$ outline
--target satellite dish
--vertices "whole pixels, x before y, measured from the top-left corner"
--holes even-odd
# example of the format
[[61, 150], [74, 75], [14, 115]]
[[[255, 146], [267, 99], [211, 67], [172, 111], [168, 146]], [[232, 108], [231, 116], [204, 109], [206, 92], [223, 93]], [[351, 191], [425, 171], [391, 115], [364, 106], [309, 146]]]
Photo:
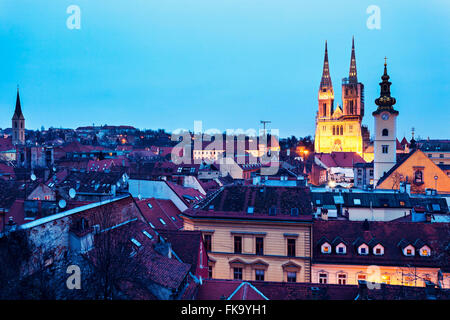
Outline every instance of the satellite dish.
[[33, 172], [30, 177], [32, 181], [35, 181], [36, 180], [36, 176]]
[[61, 199], [58, 204], [60, 208], [65, 208], [66, 206], [66, 201], [63, 199]]
[[70, 198], [73, 198], [71, 199], [75, 198], [76, 194], [76, 193], [75, 189], [71, 188], [70, 187], [69, 194]]

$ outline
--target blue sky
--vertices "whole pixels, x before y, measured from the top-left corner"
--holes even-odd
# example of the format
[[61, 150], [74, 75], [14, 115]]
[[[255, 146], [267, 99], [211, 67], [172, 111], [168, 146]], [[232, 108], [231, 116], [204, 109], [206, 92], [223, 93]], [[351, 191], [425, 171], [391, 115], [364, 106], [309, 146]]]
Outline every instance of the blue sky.
[[[398, 119], [398, 137], [409, 136], [412, 126], [422, 138], [450, 138], [450, 116], [449, 109], [450, 2], [446, 0], [414, 1], [349, 0], [337, 1], [265, 0], [126, 0], [118, 1], [96, 0], [0, 0], [0, 128], [9, 127], [14, 107], [16, 85], [20, 85], [22, 104], [28, 128], [73, 127], [93, 124], [125, 124], [143, 128], [174, 130], [178, 128], [192, 129], [194, 120], [203, 120], [203, 129], [260, 128], [259, 120], [272, 120], [271, 128], [279, 128], [281, 136], [299, 136], [314, 135], [317, 95], [323, 63], [324, 43], [328, 39], [330, 68], [337, 104], [341, 101], [341, 79], [348, 75], [352, 36], [355, 36], [358, 79], [365, 84], [366, 112], [363, 122], [373, 128], [374, 99], [378, 97], [380, 77], [383, 71], [384, 56], [388, 56], [388, 69], [392, 83], [392, 94], [397, 99]], [[74, 4], [81, 8], [81, 30], [70, 30], [66, 27], [67, 7]], [[369, 5], [378, 5], [381, 11], [381, 30], [369, 30], [365, 24], [369, 16], [365, 11]]]

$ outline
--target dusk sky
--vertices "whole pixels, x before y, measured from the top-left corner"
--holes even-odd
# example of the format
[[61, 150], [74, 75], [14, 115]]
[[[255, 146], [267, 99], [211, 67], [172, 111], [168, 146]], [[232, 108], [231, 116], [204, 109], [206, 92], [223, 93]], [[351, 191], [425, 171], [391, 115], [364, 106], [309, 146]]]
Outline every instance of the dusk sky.
[[[279, 129], [281, 137], [314, 135], [318, 91], [322, 70], [325, 39], [328, 43], [330, 69], [335, 95], [335, 104], [341, 104], [341, 78], [348, 76], [353, 35], [355, 39], [358, 78], [365, 86], [365, 116], [362, 123], [373, 129], [374, 100], [378, 96], [385, 55], [392, 84], [392, 94], [397, 100], [395, 107], [399, 112], [397, 136], [410, 138], [411, 127], [415, 127], [417, 137], [450, 138], [450, 66], [449, 62], [450, 50], [450, 0], [410, 1], [352, 0], [334, 1], [266, 0], [129, 0], [116, 1], [98, 0], [0, 0], [0, 128], [10, 128], [18, 84], [27, 128], [72, 127], [95, 124], [130, 125], [141, 128], [174, 130], [178, 128], [193, 129], [194, 120], [202, 120], [204, 129], [260, 129], [260, 120], [272, 120], [270, 127]], [[81, 8], [81, 29], [67, 29], [67, 6], [75, 4]], [[381, 29], [368, 29], [366, 22], [370, 15], [365, 11], [372, 4], [381, 9]]]

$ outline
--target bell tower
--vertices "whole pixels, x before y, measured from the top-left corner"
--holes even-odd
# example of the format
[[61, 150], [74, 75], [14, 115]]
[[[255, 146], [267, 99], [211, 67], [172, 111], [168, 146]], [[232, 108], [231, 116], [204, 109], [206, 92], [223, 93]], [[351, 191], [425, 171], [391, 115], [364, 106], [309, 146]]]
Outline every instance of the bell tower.
[[352, 48], [350, 66], [349, 74], [348, 78], [344, 78], [342, 82], [343, 113], [344, 116], [352, 116], [357, 117], [362, 120], [364, 113], [364, 85], [358, 82], [357, 73], [355, 51], [354, 38], [352, 40]]
[[19, 92], [19, 88], [17, 88], [17, 94], [16, 101], [15, 110], [14, 114], [12, 118], [12, 141], [13, 145], [24, 144], [25, 144], [25, 119], [22, 112], [21, 107]]
[[375, 123], [374, 158], [374, 186], [376, 186], [380, 178], [396, 164], [396, 119], [399, 113], [399, 112], [392, 107], [396, 102], [395, 98], [391, 97], [390, 88], [391, 84], [389, 75], [387, 73], [387, 66], [386, 59], [385, 57], [384, 72], [382, 77], [382, 82], [379, 83], [381, 88], [380, 97], [375, 100], [375, 104], [379, 107], [373, 113]]
[[318, 119], [330, 119], [333, 113], [334, 95], [329, 69], [328, 55], [327, 46], [327, 41], [325, 44], [325, 55], [324, 60], [323, 71], [319, 91], [318, 96], [319, 104], [319, 108], [317, 116]]

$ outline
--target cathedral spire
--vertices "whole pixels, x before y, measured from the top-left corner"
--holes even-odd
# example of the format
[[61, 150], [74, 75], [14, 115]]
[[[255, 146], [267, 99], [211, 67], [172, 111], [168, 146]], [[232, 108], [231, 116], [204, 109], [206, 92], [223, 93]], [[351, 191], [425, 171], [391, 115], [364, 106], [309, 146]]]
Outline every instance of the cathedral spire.
[[21, 109], [21, 105], [19, 93], [19, 87], [17, 87], [17, 95], [16, 100], [15, 111], [12, 120], [24, 119], [24, 117]]
[[329, 70], [328, 54], [327, 47], [327, 40], [325, 43], [325, 52], [323, 70], [322, 77], [320, 85], [320, 89], [324, 89], [327, 88], [332, 90], [332, 84], [330, 75]]
[[352, 82], [357, 83], [357, 71], [356, 64], [355, 51], [354, 40], [354, 36], [352, 39], [352, 47], [351, 58], [349, 74], [349, 81]]

